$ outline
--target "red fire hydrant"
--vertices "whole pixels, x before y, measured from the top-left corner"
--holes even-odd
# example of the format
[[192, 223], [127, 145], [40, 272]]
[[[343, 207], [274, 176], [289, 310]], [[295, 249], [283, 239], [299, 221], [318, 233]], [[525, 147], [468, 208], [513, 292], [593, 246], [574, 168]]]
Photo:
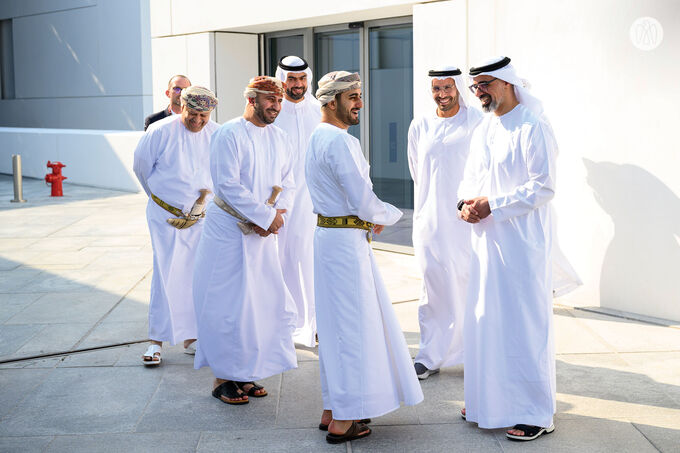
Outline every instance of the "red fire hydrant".
[[47, 167], [52, 169], [52, 173], [45, 176], [46, 183], [52, 184], [51, 191], [51, 196], [63, 196], [63, 188], [62, 181], [68, 178], [62, 175], [62, 168], [66, 166], [60, 162], [55, 162], [47, 161]]

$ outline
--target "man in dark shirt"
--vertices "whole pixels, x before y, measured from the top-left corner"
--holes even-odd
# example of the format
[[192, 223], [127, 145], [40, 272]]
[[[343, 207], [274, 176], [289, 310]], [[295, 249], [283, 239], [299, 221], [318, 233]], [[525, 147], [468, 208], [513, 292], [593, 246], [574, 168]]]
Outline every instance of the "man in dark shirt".
[[190, 80], [185, 75], [175, 75], [168, 81], [168, 88], [165, 93], [170, 100], [169, 106], [159, 112], [149, 115], [145, 120], [144, 130], [146, 131], [150, 124], [162, 119], [173, 114], [173, 112], [177, 114], [181, 113], [181, 106], [180, 97], [182, 89], [189, 87], [191, 84]]

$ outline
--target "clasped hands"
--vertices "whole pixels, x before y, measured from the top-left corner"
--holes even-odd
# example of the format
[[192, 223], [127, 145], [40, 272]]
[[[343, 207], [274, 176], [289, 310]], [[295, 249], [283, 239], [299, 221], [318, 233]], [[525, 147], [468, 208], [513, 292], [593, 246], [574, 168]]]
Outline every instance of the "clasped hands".
[[477, 223], [491, 214], [489, 203], [487, 197], [476, 197], [476, 198], [463, 200], [464, 204], [458, 214], [461, 219], [469, 223]]
[[278, 230], [283, 226], [284, 222], [282, 215], [288, 211], [285, 209], [276, 209], [276, 215], [269, 228], [266, 230], [256, 225], [255, 224], [253, 228], [256, 233], [262, 237], [266, 237], [272, 234], [278, 234]]

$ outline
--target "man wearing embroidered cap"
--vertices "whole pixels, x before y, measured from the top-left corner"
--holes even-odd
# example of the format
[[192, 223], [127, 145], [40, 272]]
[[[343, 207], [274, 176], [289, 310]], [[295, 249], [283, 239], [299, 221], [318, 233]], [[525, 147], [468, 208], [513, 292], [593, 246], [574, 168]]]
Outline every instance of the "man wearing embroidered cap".
[[304, 171], [305, 154], [309, 138], [321, 119], [320, 103], [308, 91], [313, 75], [306, 61], [296, 56], [287, 56], [280, 59], [276, 72], [276, 77], [287, 84], [280, 112], [274, 123], [288, 134], [292, 142], [294, 155], [294, 176], [296, 187], [293, 209], [288, 213], [287, 228], [282, 229], [279, 234], [279, 250], [285, 282], [297, 306], [297, 322], [293, 341], [312, 348], [315, 344], [316, 324], [314, 307], [313, 250], [313, 234], [316, 223], [316, 218], [305, 180]]
[[527, 82], [519, 78], [508, 57], [501, 57], [470, 69], [473, 84], [469, 88], [480, 100], [484, 111], [489, 112], [474, 133], [458, 204], [461, 218], [472, 224], [472, 263], [465, 321], [465, 401], [464, 418], [484, 428], [514, 427], [505, 433], [511, 440], [531, 440], [554, 430], [553, 417], [555, 410], [555, 365], [552, 311], [552, 255], [554, 243], [550, 204], [555, 188], [555, 162], [558, 150], [552, 129], [543, 113], [541, 102], [529, 92]]
[[210, 137], [219, 126], [209, 118], [218, 101], [211, 91], [203, 87], [193, 86], [182, 90], [181, 99], [182, 109], [180, 115], [174, 115], [153, 123], [140, 141], [134, 155], [134, 171], [141, 185], [150, 198], [146, 210], [153, 251], [153, 271], [149, 309], [149, 336], [151, 344], [142, 359], [145, 365], [158, 365], [161, 361], [161, 347], [163, 340], [174, 344], [183, 340], [186, 354], [195, 353], [196, 325], [192, 291], [192, 280], [195, 252], [203, 226], [202, 215], [212, 187], [209, 170]]
[[401, 402], [410, 405], [417, 404], [423, 398], [404, 337], [378, 270], [369, 241], [372, 232], [380, 233], [386, 225], [395, 224], [402, 214], [397, 208], [380, 200], [372, 190], [368, 166], [357, 139], [348, 134], [347, 128], [359, 122], [359, 112], [363, 105], [361, 97], [361, 82], [358, 74], [338, 70], [325, 75], [320, 81], [316, 95], [322, 106], [322, 121], [312, 134], [307, 152], [305, 169], [308, 187], [318, 221], [314, 236], [314, 279], [319, 348], [319, 359], [324, 412], [319, 429], [328, 430], [328, 443], [338, 443], [367, 436], [372, 432], [365, 424], [367, 418], [380, 416], [399, 408]]
[[212, 395], [227, 404], [246, 404], [249, 397], [264, 397], [268, 392], [255, 382], [298, 366], [292, 336], [295, 326], [295, 305], [285, 285], [277, 252], [277, 235], [285, 227], [285, 211], [291, 208], [295, 192], [290, 141], [284, 132], [273, 124], [280, 110], [285, 84], [273, 77], [259, 76], [250, 80], [244, 92], [247, 102], [244, 114], [222, 125], [213, 135], [210, 154], [210, 171], [216, 195], [209, 207], [202, 237], [197, 250], [193, 284], [199, 343], [194, 368], [209, 366], [215, 377]]
[[408, 135], [408, 150], [409, 166], [415, 189], [413, 231], [414, 248], [423, 274], [423, 290], [419, 306], [420, 346], [415, 361], [416, 373], [421, 380], [437, 372], [439, 368], [463, 363], [463, 326], [470, 254], [470, 226], [457, 220], [457, 211], [450, 200], [458, 191], [468, 154], [472, 132], [483, 115], [470, 105], [460, 69], [451, 66], [429, 71], [431, 96], [437, 106], [430, 114], [412, 121]]

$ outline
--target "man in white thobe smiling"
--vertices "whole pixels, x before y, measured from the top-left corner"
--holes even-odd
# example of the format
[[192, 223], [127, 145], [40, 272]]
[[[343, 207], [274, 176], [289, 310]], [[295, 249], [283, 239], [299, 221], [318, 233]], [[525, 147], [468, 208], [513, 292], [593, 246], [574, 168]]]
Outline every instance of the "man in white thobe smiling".
[[555, 368], [552, 299], [552, 222], [549, 202], [554, 195], [557, 147], [551, 127], [543, 114], [541, 103], [528, 91], [526, 82], [517, 76], [509, 58], [501, 56], [469, 70], [474, 83], [469, 87], [480, 100], [484, 111], [489, 112], [475, 131], [460, 193], [462, 199], [458, 202], [461, 218], [472, 224], [472, 262], [465, 321], [465, 408], [462, 416], [482, 428], [512, 427], [505, 435], [512, 440], [532, 440], [554, 430], [553, 417], [555, 410]]
[[378, 270], [369, 241], [372, 232], [380, 233], [385, 226], [395, 224], [402, 213], [395, 207], [378, 199], [372, 189], [368, 166], [357, 139], [348, 134], [347, 128], [359, 122], [359, 112], [363, 105], [361, 97], [361, 82], [358, 74], [335, 70], [320, 79], [316, 95], [322, 105], [322, 121], [310, 138], [305, 169], [308, 187], [318, 219], [314, 237], [314, 283], [319, 345], [319, 359], [324, 412], [319, 428], [328, 430], [327, 442], [338, 443], [367, 436], [372, 432], [366, 424], [356, 421], [380, 416], [397, 409], [402, 402], [409, 405], [417, 404], [423, 398], [404, 337]]
[[285, 282], [296, 304], [297, 312], [297, 321], [294, 342], [310, 347], [315, 346], [316, 323], [314, 307], [314, 262], [312, 237], [316, 223], [316, 218], [305, 180], [304, 170], [306, 150], [309, 138], [321, 119], [321, 106], [308, 90], [312, 80], [312, 72], [306, 61], [296, 56], [286, 56], [281, 59], [276, 70], [276, 77], [287, 84], [280, 112], [274, 123], [288, 134], [293, 144], [294, 176], [296, 187], [293, 208], [288, 214], [287, 227], [282, 229], [279, 234], [279, 250]]
[[[194, 274], [194, 291], [199, 346], [196, 353], [195, 368], [209, 365], [214, 375], [213, 396], [228, 404], [246, 404], [250, 397], [265, 397], [268, 391], [254, 381], [281, 373], [297, 366], [292, 334], [295, 327], [295, 305], [285, 285], [277, 252], [277, 234], [284, 225], [285, 211], [291, 207], [295, 189], [292, 168], [292, 152], [288, 137], [282, 130], [272, 124], [279, 113], [285, 84], [273, 77], [259, 76], [252, 79], [244, 93], [247, 103], [244, 115], [223, 124], [213, 136], [210, 155], [210, 170], [215, 191], [214, 203], [209, 206], [203, 233], [197, 252]], [[275, 186], [283, 189], [277, 200], [272, 199]]]
[[415, 252], [423, 274], [423, 290], [419, 304], [420, 346], [414, 362], [416, 373], [421, 380], [439, 371], [439, 367], [463, 364], [463, 322], [469, 270], [470, 248], [470, 226], [458, 220], [456, 210], [450, 199], [457, 194], [468, 155], [471, 135], [482, 116], [478, 110], [470, 107], [466, 97], [467, 90], [460, 69], [451, 66], [429, 71], [432, 97], [437, 109], [428, 115], [413, 120], [408, 132], [408, 149], [409, 167], [414, 184], [414, 215], [413, 240]]
[[134, 171], [149, 198], [146, 212], [153, 250], [153, 271], [149, 312], [149, 337], [152, 343], [142, 357], [144, 365], [158, 365], [161, 361], [161, 347], [163, 340], [175, 344], [184, 339], [185, 352], [194, 353], [192, 345], [196, 337], [196, 325], [191, 282], [193, 273], [194, 257], [203, 225], [202, 219], [185, 229], [177, 229], [168, 223], [168, 217], [179, 220], [186, 214], [191, 214], [202, 190], [211, 190], [212, 186], [209, 170], [210, 135], [218, 128], [218, 124], [210, 120], [210, 114], [217, 104], [217, 100], [213, 93], [203, 87], [187, 87], [181, 94], [182, 110], [180, 115], [174, 115], [153, 123], [138, 144], [134, 157]]

